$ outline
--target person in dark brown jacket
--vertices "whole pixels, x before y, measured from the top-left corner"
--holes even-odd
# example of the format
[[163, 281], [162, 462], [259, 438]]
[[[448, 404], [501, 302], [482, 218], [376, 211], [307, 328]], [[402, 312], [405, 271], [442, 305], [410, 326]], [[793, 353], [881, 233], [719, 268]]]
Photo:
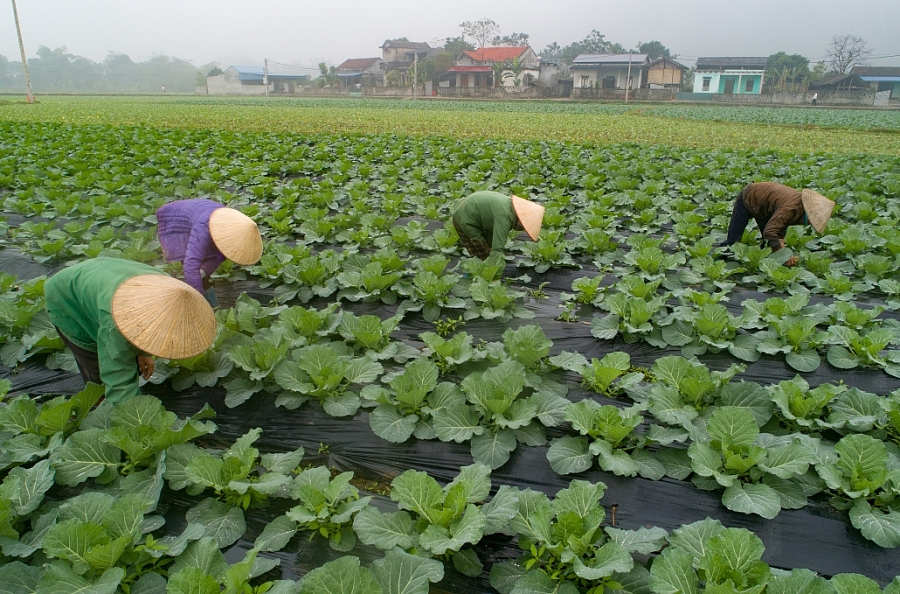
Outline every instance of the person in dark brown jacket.
[[[760, 182], [747, 184], [736, 198], [726, 238], [719, 246], [729, 246], [739, 242], [750, 219], [754, 217], [760, 230], [763, 241], [775, 252], [785, 247], [785, 238], [788, 227], [792, 225], [810, 224], [818, 233], [823, 232], [835, 205], [833, 201], [809, 189], [798, 190], [776, 182]], [[795, 266], [799, 261], [795, 255], [785, 262], [785, 266]]]

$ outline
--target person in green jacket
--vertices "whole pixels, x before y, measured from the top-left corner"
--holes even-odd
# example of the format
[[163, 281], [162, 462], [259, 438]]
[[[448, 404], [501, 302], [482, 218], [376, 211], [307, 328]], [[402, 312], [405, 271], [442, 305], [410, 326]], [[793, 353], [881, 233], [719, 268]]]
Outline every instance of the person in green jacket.
[[72, 351], [84, 381], [105, 385], [105, 398], [112, 402], [119, 402], [139, 394], [139, 376], [148, 379], [154, 371], [153, 355], [171, 359], [182, 359], [200, 354], [213, 343], [217, 330], [214, 312], [201, 293], [188, 285], [151, 266], [141, 263], [117, 258], [96, 258], [78, 263], [55, 274], [44, 283], [47, 313], [64, 342]]
[[508, 196], [494, 191], [478, 191], [460, 200], [452, 209], [452, 222], [461, 242], [471, 256], [486, 260], [492, 251], [503, 251], [508, 240], [509, 232], [514, 229], [525, 231], [533, 241], [537, 241], [545, 208], [539, 204], [514, 196]]

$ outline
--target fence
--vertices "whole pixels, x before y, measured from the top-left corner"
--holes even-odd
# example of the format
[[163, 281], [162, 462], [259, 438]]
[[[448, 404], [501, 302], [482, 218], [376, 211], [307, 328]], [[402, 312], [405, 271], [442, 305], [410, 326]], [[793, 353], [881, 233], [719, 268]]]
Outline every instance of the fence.
[[[712, 101], [722, 103], [795, 105], [811, 104], [813, 91], [799, 93], [777, 92], [755, 95], [733, 94], [712, 94]], [[873, 105], [875, 97], [874, 91], [866, 91], [818, 90], [817, 105]]]
[[[571, 99], [588, 99], [614, 101], [626, 101], [626, 90], [622, 89], [604, 89], [582, 88], [576, 87], [572, 89]], [[659, 89], [651, 89], [641, 88], [628, 90], [628, 100], [647, 101], [667, 101], [675, 99], [676, 94], [676, 90], [671, 88]]]

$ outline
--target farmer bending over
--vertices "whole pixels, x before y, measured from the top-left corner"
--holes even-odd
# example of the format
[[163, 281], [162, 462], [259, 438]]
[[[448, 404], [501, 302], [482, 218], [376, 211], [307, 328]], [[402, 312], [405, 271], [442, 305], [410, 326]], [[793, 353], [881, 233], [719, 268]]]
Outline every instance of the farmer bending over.
[[533, 241], [537, 241], [545, 208], [539, 204], [517, 197], [490, 191], [479, 191], [462, 199], [452, 208], [452, 221], [462, 244], [472, 257], [477, 257], [484, 261], [492, 251], [503, 252], [511, 229], [524, 230]]
[[256, 222], [238, 211], [208, 199], [190, 199], [168, 203], [159, 208], [156, 213], [158, 224], [158, 238], [167, 262], [182, 261], [185, 281], [205, 296], [212, 306], [216, 306], [217, 302], [209, 278], [225, 258], [241, 265], [253, 265], [259, 260], [262, 252], [262, 241]]
[[149, 265], [117, 258], [96, 258], [78, 263], [55, 274], [45, 282], [45, 295], [48, 314], [63, 341], [72, 351], [84, 381], [105, 385], [105, 398], [115, 403], [139, 394], [139, 375], [148, 380], [154, 369], [153, 355], [171, 359], [181, 359], [197, 355], [209, 348], [216, 337], [217, 327], [214, 312], [202, 295], [184, 283]]
[[[736, 198], [726, 238], [719, 246], [729, 246], [739, 242], [751, 217], [755, 219], [762, 235], [763, 240], [775, 252], [785, 247], [785, 238], [788, 226], [809, 224], [819, 233], [823, 232], [836, 203], [809, 189], [797, 190], [777, 182], [761, 182], [747, 184]], [[798, 256], [792, 256], [785, 262], [785, 266], [796, 266], [799, 261]]]

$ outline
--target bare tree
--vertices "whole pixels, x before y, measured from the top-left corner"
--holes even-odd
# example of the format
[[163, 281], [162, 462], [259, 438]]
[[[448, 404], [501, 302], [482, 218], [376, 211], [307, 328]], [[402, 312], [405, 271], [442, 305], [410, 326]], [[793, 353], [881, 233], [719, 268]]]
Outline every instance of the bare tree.
[[483, 18], [476, 21], [467, 21], [460, 24], [462, 31], [464, 37], [468, 37], [473, 39], [478, 47], [485, 47], [489, 45], [491, 41], [500, 34], [500, 29], [496, 22], [490, 19]]
[[872, 54], [873, 50], [869, 48], [866, 41], [859, 37], [848, 34], [843, 35], [834, 36], [826, 50], [827, 61], [833, 72], [841, 74], [846, 74], [856, 65], [864, 65], [868, 57]]

